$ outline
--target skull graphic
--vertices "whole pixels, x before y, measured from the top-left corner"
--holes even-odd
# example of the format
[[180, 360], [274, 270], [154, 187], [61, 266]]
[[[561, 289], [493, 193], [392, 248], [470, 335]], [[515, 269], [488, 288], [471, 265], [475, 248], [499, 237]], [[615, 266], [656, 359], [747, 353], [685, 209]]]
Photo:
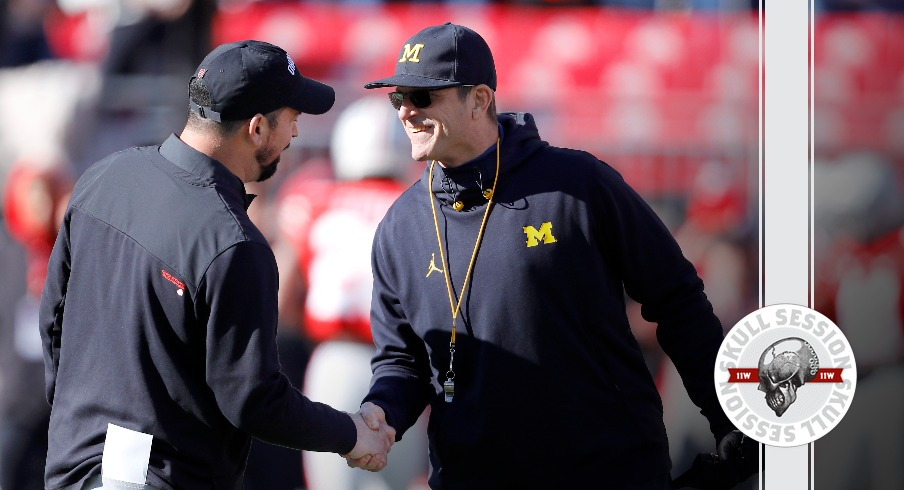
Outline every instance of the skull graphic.
[[791, 337], [776, 342], [766, 349], [760, 357], [758, 366], [759, 372], [759, 384], [758, 389], [766, 393], [765, 399], [768, 405], [775, 413], [779, 417], [796, 401], [798, 389], [808, 381], [814, 378], [819, 368], [819, 361], [814, 349], [808, 342], [796, 337]]

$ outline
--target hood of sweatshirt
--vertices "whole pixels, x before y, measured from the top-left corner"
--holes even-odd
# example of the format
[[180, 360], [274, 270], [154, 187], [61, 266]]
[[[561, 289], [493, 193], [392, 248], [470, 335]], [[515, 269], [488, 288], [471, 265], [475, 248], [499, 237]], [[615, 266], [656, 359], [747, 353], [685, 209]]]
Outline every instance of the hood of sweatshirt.
[[[432, 193], [444, 204], [451, 205], [460, 201], [462, 205], [461, 211], [469, 211], [485, 204], [488, 200], [483, 191], [492, 189], [496, 173], [497, 145], [493, 145], [482, 154], [472, 160], [454, 168], [446, 168], [439, 165], [433, 165]], [[500, 188], [505, 186], [505, 176], [516, 169], [538, 150], [549, 144], [541, 139], [533, 117], [530, 113], [499, 113], [498, 120], [500, 141], [499, 158], [499, 178], [497, 184]], [[431, 165], [428, 163], [421, 180], [425, 183], [429, 182]]]

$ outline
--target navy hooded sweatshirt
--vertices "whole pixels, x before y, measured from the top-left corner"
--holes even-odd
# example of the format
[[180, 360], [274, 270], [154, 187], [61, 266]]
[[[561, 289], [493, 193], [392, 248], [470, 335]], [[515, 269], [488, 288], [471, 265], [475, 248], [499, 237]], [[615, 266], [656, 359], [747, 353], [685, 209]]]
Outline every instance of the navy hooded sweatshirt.
[[[435, 164], [432, 189], [428, 190], [429, 163], [421, 179], [397, 199], [378, 228], [373, 245], [374, 286], [371, 325], [377, 352], [373, 360], [374, 378], [367, 400], [380, 405], [401, 435], [429, 403], [430, 486], [435, 489], [622, 488], [669, 477], [670, 465], [661, 400], [626, 316], [626, 294], [641, 304], [644, 318], [657, 324], [657, 339], [678, 369], [693, 401], [702, 408], [716, 439], [734, 428], [718, 404], [712, 374], [722, 338], [722, 327], [704, 293], [702, 281], [661, 220], [613, 168], [586, 152], [554, 147], [541, 140], [531, 114], [500, 114], [500, 173], [489, 218], [458, 318], [454, 359], [455, 393], [453, 401], [444, 402], [442, 385], [449, 367], [452, 315], [444, 275], [449, 272], [457, 302], [487, 203], [480, 191], [492, 187], [496, 169], [496, 147], [456, 169]], [[441, 262], [430, 199], [434, 200], [447, 266]], [[455, 200], [465, 204], [461, 211], [453, 210]]]
[[52, 405], [45, 477], [47, 489], [80, 489], [84, 481], [100, 473], [108, 423], [154, 436], [146, 483], [162, 489], [241, 489], [252, 436], [278, 445], [347, 454], [356, 444], [356, 428], [348, 415], [304, 397], [280, 371], [276, 348], [278, 274], [272, 249], [245, 212], [251, 200], [240, 180], [218, 162], [195, 150], [172, 134], [163, 145], [130, 149], [110, 155], [87, 170], [75, 187], [49, 262], [39, 318], [45, 358], [47, 399]]

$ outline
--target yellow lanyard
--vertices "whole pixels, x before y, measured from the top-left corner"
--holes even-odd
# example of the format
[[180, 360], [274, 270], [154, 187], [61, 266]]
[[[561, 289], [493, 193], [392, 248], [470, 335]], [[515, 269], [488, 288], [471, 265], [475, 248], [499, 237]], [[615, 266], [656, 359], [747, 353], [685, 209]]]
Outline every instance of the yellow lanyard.
[[453, 367], [456, 333], [456, 322], [469, 281], [486, 225], [492, 204], [493, 193], [497, 185], [500, 166], [500, 139], [497, 137], [496, 170], [492, 188], [483, 191], [483, 195], [488, 201], [470, 260], [457, 302], [455, 302], [451, 283], [449, 263], [446, 261], [432, 188], [434, 166], [436, 161], [431, 161], [428, 183], [428, 190], [436, 233], [437, 241], [442, 263], [445, 271], [444, 275], [452, 314], [452, 325], [450, 345], [450, 359], [449, 368], [446, 374], [446, 380], [443, 384], [446, 402], [451, 402], [454, 395], [454, 379], [455, 375]]

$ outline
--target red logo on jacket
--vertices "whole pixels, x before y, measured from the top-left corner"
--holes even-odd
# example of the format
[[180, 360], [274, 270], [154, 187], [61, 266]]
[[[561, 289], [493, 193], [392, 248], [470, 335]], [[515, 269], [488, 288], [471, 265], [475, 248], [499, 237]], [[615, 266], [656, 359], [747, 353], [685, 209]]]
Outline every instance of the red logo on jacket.
[[181, 289], [185, 289], [185, 284], [171, 274], [164, 270], [161, 271], [162, 276], [168, 281], [172, 283]]

